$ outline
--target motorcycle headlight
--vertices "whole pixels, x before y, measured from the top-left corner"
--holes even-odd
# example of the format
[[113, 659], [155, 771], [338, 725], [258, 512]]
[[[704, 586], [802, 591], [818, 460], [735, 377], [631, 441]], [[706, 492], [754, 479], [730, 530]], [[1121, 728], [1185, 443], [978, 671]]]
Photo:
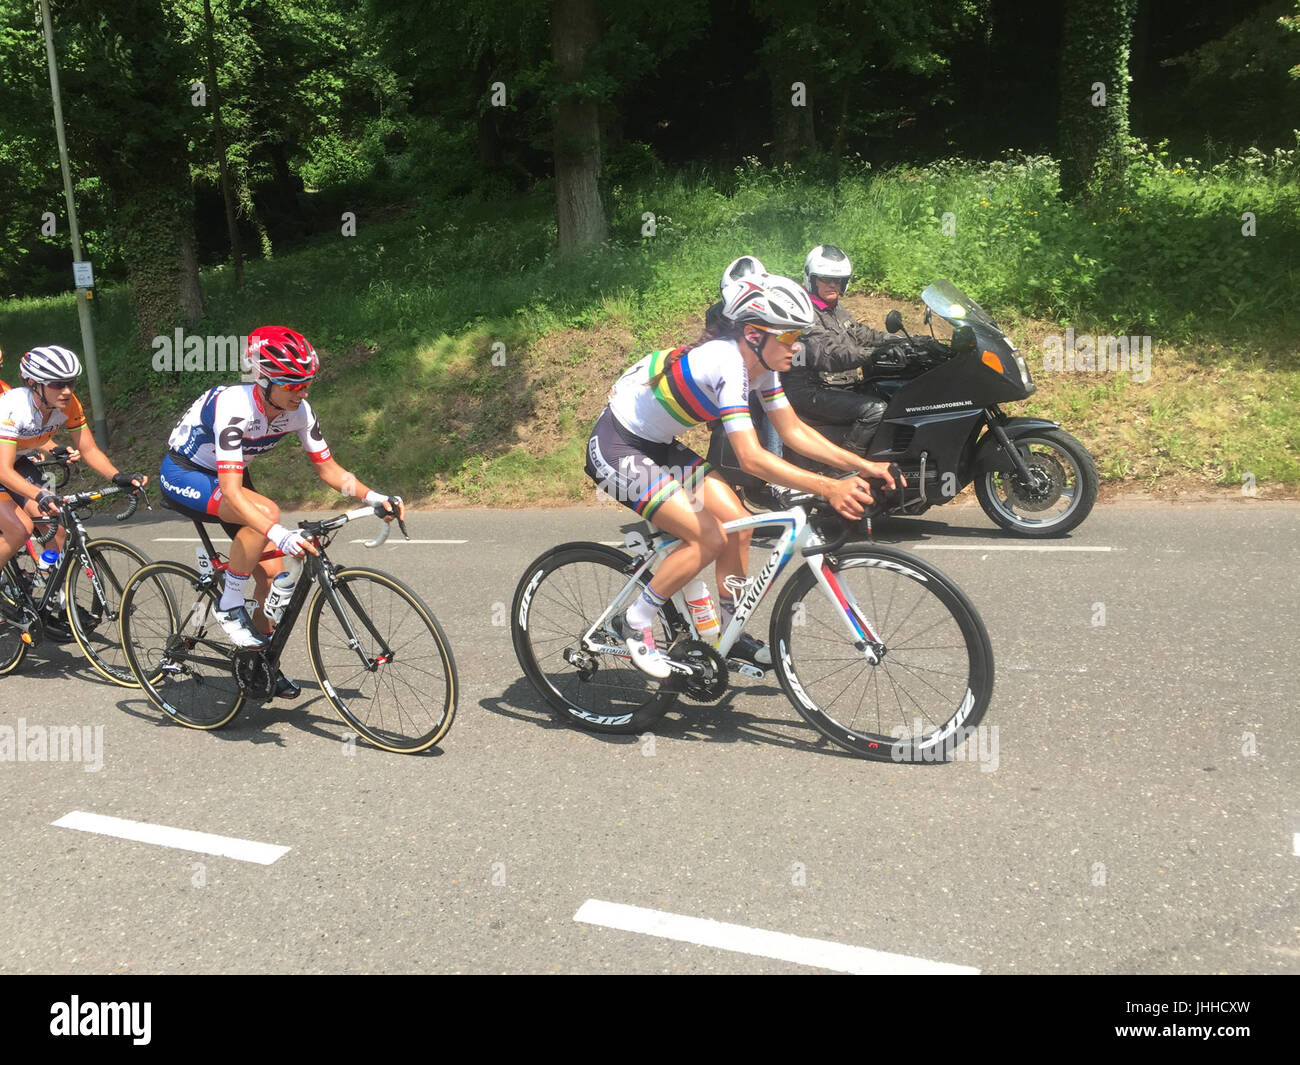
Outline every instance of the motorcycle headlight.
[[1025, 361], [1018, 350], [1013, 351], [1014, 358], [1022, 378], [1023, 384], [1027, 392], [1031, 393], [1036, 390], [1036, 386], [1033, 382]]

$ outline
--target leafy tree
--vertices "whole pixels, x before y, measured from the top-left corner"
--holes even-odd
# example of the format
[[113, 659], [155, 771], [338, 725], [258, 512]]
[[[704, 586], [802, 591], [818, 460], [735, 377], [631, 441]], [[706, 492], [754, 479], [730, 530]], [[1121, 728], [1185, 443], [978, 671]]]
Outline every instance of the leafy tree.
[[1137, 0], [1066, 0], [1061, 62], [1061, 107], [1059, 140], [1062, 195], [1074, 199], [1096, 181], [1102, 180], [1119, 161], [1129, 130], [1128, 62]]

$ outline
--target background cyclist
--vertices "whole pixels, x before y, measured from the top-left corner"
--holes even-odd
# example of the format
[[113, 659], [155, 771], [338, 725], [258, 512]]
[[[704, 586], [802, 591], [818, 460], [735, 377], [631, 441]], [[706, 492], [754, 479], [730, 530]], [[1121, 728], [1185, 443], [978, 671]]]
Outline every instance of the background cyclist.
[[[51, 447], [54, 434], [64, 427], [72, 434], [77, 448], [70, 455], [83, 458], [91, 468], [120, 487], [140, 487], [149, 480], [141, 474], [121, 474], [96, 443], [84, 411], [73, 390], [83, 368], [76, 353], [57, 345], [46, 345], [27, 351], [19, 362], [19, 374], [25, 385], [0, 393], [0, 568], [22, 549], [33, 530], [32, 518], [59, 512], [57, 497], [46, 489], [30, 457]], [[65, 541], [65, 529], [59, 527], [51, 546], [62, 553]]]

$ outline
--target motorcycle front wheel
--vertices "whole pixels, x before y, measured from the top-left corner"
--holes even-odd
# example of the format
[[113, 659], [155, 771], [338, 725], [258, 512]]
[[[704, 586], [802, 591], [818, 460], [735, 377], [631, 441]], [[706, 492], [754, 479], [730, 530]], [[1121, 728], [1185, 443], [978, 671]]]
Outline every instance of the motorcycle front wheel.
[[1044, 538], [1063, 536], [1085, 520], [1097, 499], [1099, 481], [1091, 456], [1081, 442], [1063, 430], [1047, 429], [1017, 437], [1013, 443], [1029, 467], [1034, 481], [1025, 485], [1017, 472], [991, 472], [976, 478], [974, 484], [977, 497], [985, 513], [999, 526], [1025, 537]]

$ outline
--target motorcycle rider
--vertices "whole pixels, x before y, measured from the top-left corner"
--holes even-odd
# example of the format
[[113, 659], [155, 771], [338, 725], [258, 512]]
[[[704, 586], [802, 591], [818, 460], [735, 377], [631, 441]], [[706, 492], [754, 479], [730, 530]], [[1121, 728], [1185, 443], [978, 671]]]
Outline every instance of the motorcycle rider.
[[815, 322], [803, 335], [804, 355], [782, 377], [788, 399], [801, 418], [814, 425], [848, 425], [841, 446], [863, 456], [886, 411], [887, 401], [877, 393], [856, 389], [860, 368], [867, 374], [874, 366], [901, 366], [902, 358], [895, 349], [901, 338], [865, 326], [838, 304], [852, 275], [852, 264], [844, 251], [834, 245], [817, 245], [805, 258], [803, 281], [814, 306]]

